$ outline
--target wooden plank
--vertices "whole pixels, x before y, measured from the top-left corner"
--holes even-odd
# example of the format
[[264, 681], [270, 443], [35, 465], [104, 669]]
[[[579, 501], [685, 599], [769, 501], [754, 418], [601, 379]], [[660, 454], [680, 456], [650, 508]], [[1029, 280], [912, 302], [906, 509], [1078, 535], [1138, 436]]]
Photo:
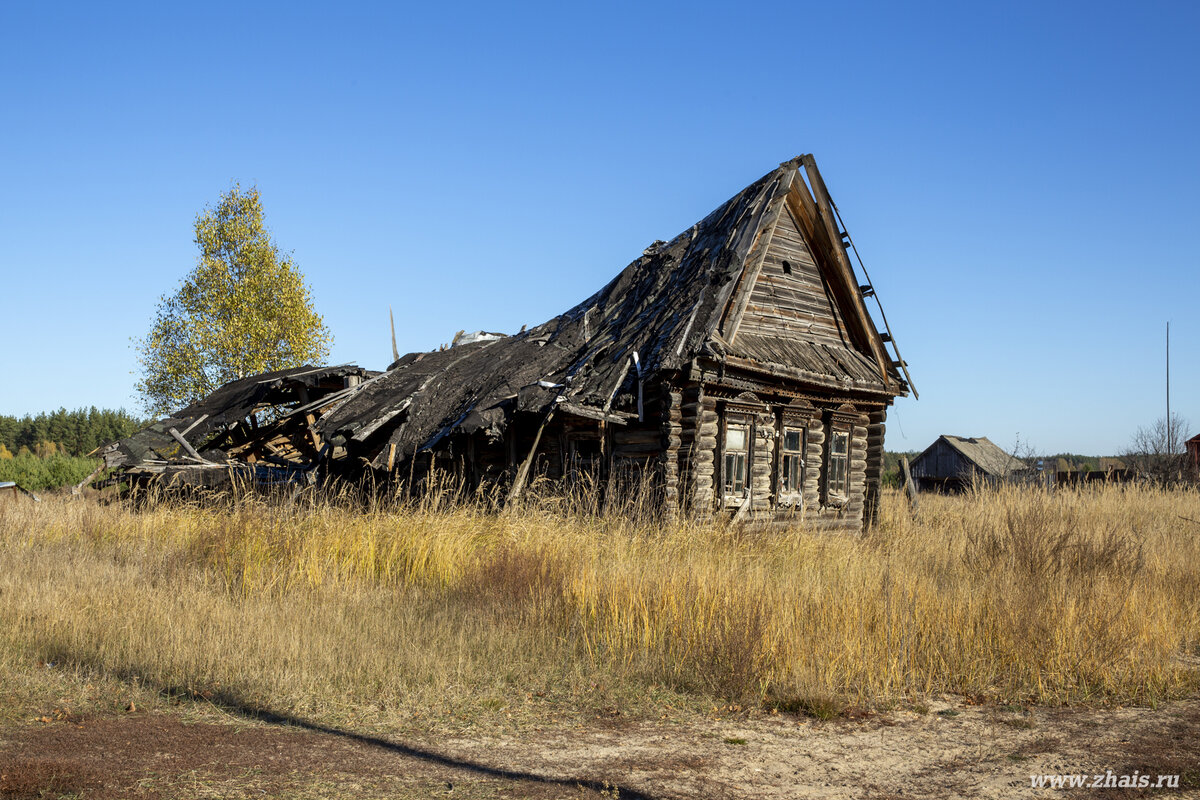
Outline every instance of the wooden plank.
[[176, 428], [172, 427], [167, 431], [184, 449], [190, 456], [204, 464], [210, 464], [211, 462], [203, 458], [187, 440], [180, 434]]
[[555, 404], [562, 413], [592, 420], [597, 420], [622, 426], [626, 425], [635, 415], [604, 411], [568, 402]]

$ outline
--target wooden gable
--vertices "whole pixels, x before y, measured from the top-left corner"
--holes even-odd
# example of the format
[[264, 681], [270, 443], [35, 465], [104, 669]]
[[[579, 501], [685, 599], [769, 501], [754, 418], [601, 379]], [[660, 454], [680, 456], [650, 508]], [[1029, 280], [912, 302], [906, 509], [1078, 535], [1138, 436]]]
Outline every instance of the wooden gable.
[[904, 385], [864, 302], [864, 295], [847, 257], [831, 199], [809, 155], [783, 165], [789, 181], [764, 219], [736, 287], [727, 304], [720, 329], [721, 344], [729, 356], [746, 366], [763, 368], [774, 374], [791, 374], [801, 380], [891, 394], [903, 393]]
[[843, 314], [838, 306], [828, 278], [823, 274], [792, 212], [784, 207], [778, 218], [761, 267], [749, 291], [750, 296], [737, 330], [737, 335], [800, 337], [816, 342], [847, 346], [853, 345]]

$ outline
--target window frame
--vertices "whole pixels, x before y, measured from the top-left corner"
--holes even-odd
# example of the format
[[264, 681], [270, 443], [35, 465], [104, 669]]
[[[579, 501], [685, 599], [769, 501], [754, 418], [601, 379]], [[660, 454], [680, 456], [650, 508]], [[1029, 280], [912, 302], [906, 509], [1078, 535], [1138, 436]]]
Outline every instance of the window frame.
[[[827, 411], [824, 416], [825, 438], [822, 457], [821, 496], [823, 505], [839, 508], [847, 506], [853, 493], [864, 491], [864, 486], [854, 486], [852, 472], [856, 432], [861, 431], [867, 420], [852, 404], [845, 403], [835, 409]], [[845, 453], [834, 454], [836, 438], [840, 436], [845, 438]], [[845, 464], [840, 474], [834, 481], [835, 462]]]
[[[844, 501], [849, 500], [849, 481], [850, 451], [852, 440], [852, 431], [849, 427], [838, 424], [833, 424], [830, 429], [827, 449], [826, 470], [826, 496], [833, 500]], [[841, 453], [837, 453], [837, 444], [840, 439], [844, 441], [844, 447]], [[835, 465], [840, 465], [840, 469], [835, 470]]]
[[[750, 485], [750, 472], [754, 432], [753, 420], [749, 417], [738, 414], [727, 414], [723, 421], [721, 431], [720, 491], [723, 504], [740, 504], [748, 497]], [[730, 456], [740, 456], [741, 464], [741, 488], [731, 488]], [[743, 432], [743, 442], [741, 447], [731, 451], [729, 445], [729, 433], [731, 428]]]
[[[784, 417], [781, 422], [779, 439], [776, 496], [778, 504], [782, 506], [798, 505], [802, 502], [807, 476], [807, 457], [808, 432], [806, 423], [799, 419]], [[799, 439], [798, 448], [788, 448], [788, 436], [792, 433], [798, 434]], [[793, 461], [795, 466], [789, 474], [789, 460]], [[789, 486], [789, 477], [794, 478], [794, 486]]]
[[564, 438], [563, 459], [564, 464], [563, 475], [569, 483], [577, 482], [585, 475], [590, 479], [595, 481], [602, 480], [606, 465], [606, 457], [603, 436], [580, 432], [567, 434]]

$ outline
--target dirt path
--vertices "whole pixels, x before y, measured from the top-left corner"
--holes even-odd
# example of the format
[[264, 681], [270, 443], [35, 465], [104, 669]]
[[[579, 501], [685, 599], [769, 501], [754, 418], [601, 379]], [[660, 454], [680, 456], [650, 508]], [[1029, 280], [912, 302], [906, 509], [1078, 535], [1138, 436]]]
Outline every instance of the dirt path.
[[325, 729], [239, 720], [187, 722], [177, 713], [133, 713], [112, 717], [46, 719], [0, 731], [0, 798], [16, 798], [353, 797], [547, 798], [558, 797], [689, 798], [969, 798], [1050, 797], [1062, 792], [1030, 788], [1031, 774], [1096, 773], [1182, 774], [1182, 791], [1103, 789], [1074, 796], [1127, 797], [1200, 797], [1200, 700], [1147, 709], [1022, 711], [935, 703], [928, 713], [900, 712], [827, 722], [776, 716], [697, 717], [651, 722], [610, 721], [519, 735], [408, 740]]

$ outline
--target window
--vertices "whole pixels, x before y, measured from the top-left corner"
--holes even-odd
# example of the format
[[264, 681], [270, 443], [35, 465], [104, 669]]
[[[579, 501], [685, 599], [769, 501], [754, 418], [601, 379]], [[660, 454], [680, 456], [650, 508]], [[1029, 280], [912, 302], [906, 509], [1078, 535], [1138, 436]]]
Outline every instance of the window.
[[803, 491], [804, 477], [804, 460], [803, 455], [805, 439], [804, 429], [784, 427], [781, 448], [781, 458], [779, 491], [780, 495], [799, 494]]
[[595, 480], [599, 478], [599, 469], [603, 461], [600, 439], [596, 438], [571, 437], [568, 441], [567, 460], [567, 475], [570, 480], [590, 479]]
[[749, 435], [747, 426], [730, 424], [726, 427], [724, 449], [724, 493], [727, 497], [731, 496], [738, 497], [743, 496], [746, 486]]
[[848, 431], [832, 430], [829, 458], [829, 466], [827, 484], [828, 494], [848, 497], [848, 463], [849, 435]]

